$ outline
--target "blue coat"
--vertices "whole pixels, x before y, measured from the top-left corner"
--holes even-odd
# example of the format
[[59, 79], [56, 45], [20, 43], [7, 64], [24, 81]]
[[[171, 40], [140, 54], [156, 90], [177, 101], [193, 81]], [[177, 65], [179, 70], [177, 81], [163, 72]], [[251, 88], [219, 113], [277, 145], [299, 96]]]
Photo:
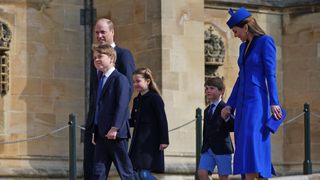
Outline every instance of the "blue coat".
[[137, 97], [134, 99], [130, 122], [130, 126], [134, 128], [129, 154], [133, 167], [139, 169], [148, 169], [159, 173], [163, 173], [165, 169], [164, 166], [164, 152], [159, 150], [160, 144], [169, 144], [169, 140], [167, 120], [164, 108], [164, 104], [162, 99], [154, 90], [149, 90], [146, 94], [142, 95], [139, 93]]
[[270, 114], [270, 105], [279, 105], [277, 92], [275, 72], [276, 74], [276, 49], [272, 37], [268, 36], [260, 36], [258, 37], [254, 37], [247, 51], [246, 56], [244, 54], [247, 42], [241, 43], [238, 64], [240, 69], [238, 77], [227, 104], [232, 107], [232, 109], [236, 111], [234, 132], [235, 140], [234, 169], [234, 174], [241, 174], [258, 172], [265, 178], [271, 178], [271, 173], [275, 174], [271, 161], [271, 155], [270, 132], [265, 125]]
[[[97, 101], [97, 115], [98, 125], [92, 124], [94, 125], [93, 132], [97, 131], [96, 130], [97, 127], [102, 138], [106, 136], [111, 127], [115, 127], [119, 129], [116, 138], [122, 138], [126, 139], [132, 137], [130, 136], [129, 115], [130, 115], [129, 108], [129, 103], [131, 95], [130, 94], [130, 86], [126, 77], [115, 69], [108, 78], [103, 87], [99, 98]], [[98, 87], [94, 87], [94, 96], [97, 97]]]

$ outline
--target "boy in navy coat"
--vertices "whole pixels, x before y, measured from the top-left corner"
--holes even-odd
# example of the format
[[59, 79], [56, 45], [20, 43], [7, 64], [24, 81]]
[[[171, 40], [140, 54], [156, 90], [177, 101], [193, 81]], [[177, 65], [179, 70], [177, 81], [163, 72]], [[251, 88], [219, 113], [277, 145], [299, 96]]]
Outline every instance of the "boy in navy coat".
[[129, 118], [129, 103], [131, 95], [130, 91], [131, 91], [127, 77], [118, 72], [115, 68], [116, 54], [115, 50], [110, 45], [107, 44], [103, 45], [95, 45], [91, 48], [94, 52], [94, 64], [97, 69], [103, 72], [103, 75], [100, 79], [98, 87], [93, 87], [94, 95], [96, 98], [96, 103], [92, 142], [95, 146], [94, 167], [92, 180], [107, 180], [112, 161], [115, 165], [119, 175], [122, 180], [134, 180], [133, 168], [127, 153], [128, 145], [128, 138], [130, 138], [130, 129], [128, 120]]
[[209, 180], [208, 174], [211, 176], [216, 165], [218, 168], [218, 173], [220, 180], [229, 180], [229, 176], [232, 172], [231, 165], [232, 155], [234, 151], [232, 143], [230, 136], [230, 131], [233, 132], [234, 126], [234, 118], [232, 115], [226, 120], [222, 119], [221, 115], [221, 111], [225, 106], [225, 102], [221, 98], [224, 92], [225, 87], [223, 82], [219, 77], [208, 79], [205, 83], [205, 93], [208, 100], [210, 100], [210, 105], [205, 109], [204, 114], [203, 144], [202, 146], [200, 163], [199, 164], [198, 174], [201, 180]]

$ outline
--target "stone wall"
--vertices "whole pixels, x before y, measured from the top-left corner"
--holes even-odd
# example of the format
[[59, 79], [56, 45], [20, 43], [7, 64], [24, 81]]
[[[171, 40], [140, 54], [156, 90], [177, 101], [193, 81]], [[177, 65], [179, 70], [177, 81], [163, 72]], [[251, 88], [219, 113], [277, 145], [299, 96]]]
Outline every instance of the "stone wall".
[[[204, 44], [203, 7], [204, 5], [202, 1], [194, 0], [162, 0], [162, 50], [163, 92], [163, 98], [166, 105], [166, 112], [168, 117], [169, 129], [172, 129], [188, 122], [195, 118], [195, 111], [199, 106], [204, 111]], [[168, 171], [173, 172], [195, 172], [195, 122], [180, 129], [170, 132], [170, 146], [165, 152], [167, 157]]]
[[[195, 118], [195, 109], [198, 107], [204, 108], [204, 89], [203, 85], [204, 81], [203, 38], [203, 3], [195, 0], [162, 0], [112, 1], [108, 2], [103, 0], [95, 0], [94, 5], [97, 10], [97, 19], [105, 17], [110, 19], [114, 22], [115, 28], [115, 43], [122, 47], [129, 49], [132, 53], [137, 67], [146, 66], [150, 68], [154, 74], [156, 83], [159, 87], [164, 101], [170, 130]], [[168, 171], [174, 171], [178, 168], [183, 169], [184, 172], [190, 171], [188, 164], [194, 165], [195, 161], [194, 157], [195, 153], [195, 128], [194, 123], [183, 128], [170, 133], [170, 147], [165, 151]], [[187, 19], [180, 21], [184, 14], [186, 14]], [[134, 91], [133, 98], [138, 94]], [[195, 166], [190, 168], [195, 171]]]
[[[69, 114], [74, 112], [78, 124], [84, 124], [84, 31], [80, 23], [80, 10], [83, 6], [83, 2], [78, 0], [45, 0], [41, 1], [35, 0], [1, 0], [0, 5], [0, 19], [8, 24], [13, 35], [9, 53], [10, 59], [10, 88], [8, 94], [0, 96], [0, 124], [1, 128], [0, 141], [2, 142], [22, 140], [47, 133], [67, 125], [69, 120]], [[36, 140], [0, 146], [1, 176], [51, 176], [55, 177], [66, 176], [68, 170], [69, 142], [68, 138], [69, 134], [68, 128], [56, 133]], [[82, 145], [80, 141], [80, 130], [77, 128], [77, 156], [82, 160]]]
[[[97, 11], [97, 19], [105, 17], [111, 19], [115, 25], [115, 43], [132, 51], [137, 67], [147, 66], [154, 72], [156, 84], [160, 87], [165, 105], [170, 130], [195, 119], [195, 109], [199, 107], [204, 111], [204, 30], [212, 26], [215, 34], [220, 36], [225, 43], [226, 51], [224, 65], [218, 68], [219, 76], [225, 77], [226, 86], [225, 101], [229, 96], [238, 73], [237, 61], [239, 50], [240, 40], [234, 36], [225, 23], [229, 18], [228, 7], [238, 8], [244, 6], [252, 13], [266, 33], [274, 38], [277, 49], [277, 84], [280, 103], [288, 113], [285, 122], [302, 113], [304, 103], [309, 102], [312, 113], [320, 115], [320, 34], [319, 7], [316, 1], [305, 1], [307, 6], [290, 8], [290, 3], [299, 3], [303, 1], [266, 1], [208, 0], [204, 1], [194, 0], [120, 0], [114, 1], [94, 0], [94, 7]], [[44, 134], [67, 125], [69, 113], [74, 113], [78, 124], [85, 124], [84, 30], [80, 23], [80, 9], [84, 8], [82, 0], [0, 0], [0, 19], [8, 24], [13, 34], [10, 52], [10, 91], [0, 97], [0, 142], [20, 140]], [[68, 129], [59, 132], [37, 140], [0, 146], [0, 176], [53, 177], [62, 177], [68, 174]], [[304, 157], [303, 116], [281, 127], [276, 134], [272, 135], [272, 160], [279, 175], [301, 174]], [[187, 174], [189, 180], [195, 170], [195, 125], [192, 123], [180, 129], [170, 132], [170, 146], [165, 152], [167, 173]], [[318, 151], [319, 146], [319, 119], [311, 115], [311, 155], [314, 172], [319, 172], [320, 158]], [[78, 174], [82, 173], [83, 146], [80, 142], [80, 131], [77, 127], [77, 142]], [[138, 92], [134, 92], [134, 98]]]
[[[283, 101], [283, 105], [288, 114], [287, 120], [297, 116], [303, 112], [303, 106], [307, 101], [310, 105], [310, 111], [315, 114], [320, 115], [320, 39], [320, 15], [319, 6], [309, 7], [291, 9], [286, 9], [282, 18], [283, 24]], [[303, 160], [304, 162], [304, 116], [285, 126], [283, 130], [284, 142], [283, 161], [289, 165], [286, 168], [290, 171], [301, 171]], [[319, 126], [320, 122], [320, 118], [310, 115], [311, 135], [311, 159], [313, 163], [313, 172], [319, 172], [320, 158], [319, 150], [320, 146], [320, 130]]]

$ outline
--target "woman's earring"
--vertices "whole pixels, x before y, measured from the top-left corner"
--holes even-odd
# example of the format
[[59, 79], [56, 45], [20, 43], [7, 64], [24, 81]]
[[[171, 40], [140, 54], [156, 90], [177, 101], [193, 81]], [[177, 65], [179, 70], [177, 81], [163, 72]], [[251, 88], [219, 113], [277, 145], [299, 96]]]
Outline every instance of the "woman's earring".
[[247, 34], [248, 34], [247, 30], [246, 33]]

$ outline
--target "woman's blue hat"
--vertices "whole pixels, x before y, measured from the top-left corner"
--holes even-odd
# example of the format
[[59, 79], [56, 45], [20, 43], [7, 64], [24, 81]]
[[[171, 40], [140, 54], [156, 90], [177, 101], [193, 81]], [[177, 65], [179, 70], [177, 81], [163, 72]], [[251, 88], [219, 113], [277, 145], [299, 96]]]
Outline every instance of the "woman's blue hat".
[[231, 16], [229, 20], [228, 19], [227, 24], [231, 30], [236, 24], [237, 24], [244, 19], [250, 16], [252, 16], [245, 8], [241, 7], [238, 11], [237, 10], [235, 14], [231, 8], [230, 7], [229, 13]]

